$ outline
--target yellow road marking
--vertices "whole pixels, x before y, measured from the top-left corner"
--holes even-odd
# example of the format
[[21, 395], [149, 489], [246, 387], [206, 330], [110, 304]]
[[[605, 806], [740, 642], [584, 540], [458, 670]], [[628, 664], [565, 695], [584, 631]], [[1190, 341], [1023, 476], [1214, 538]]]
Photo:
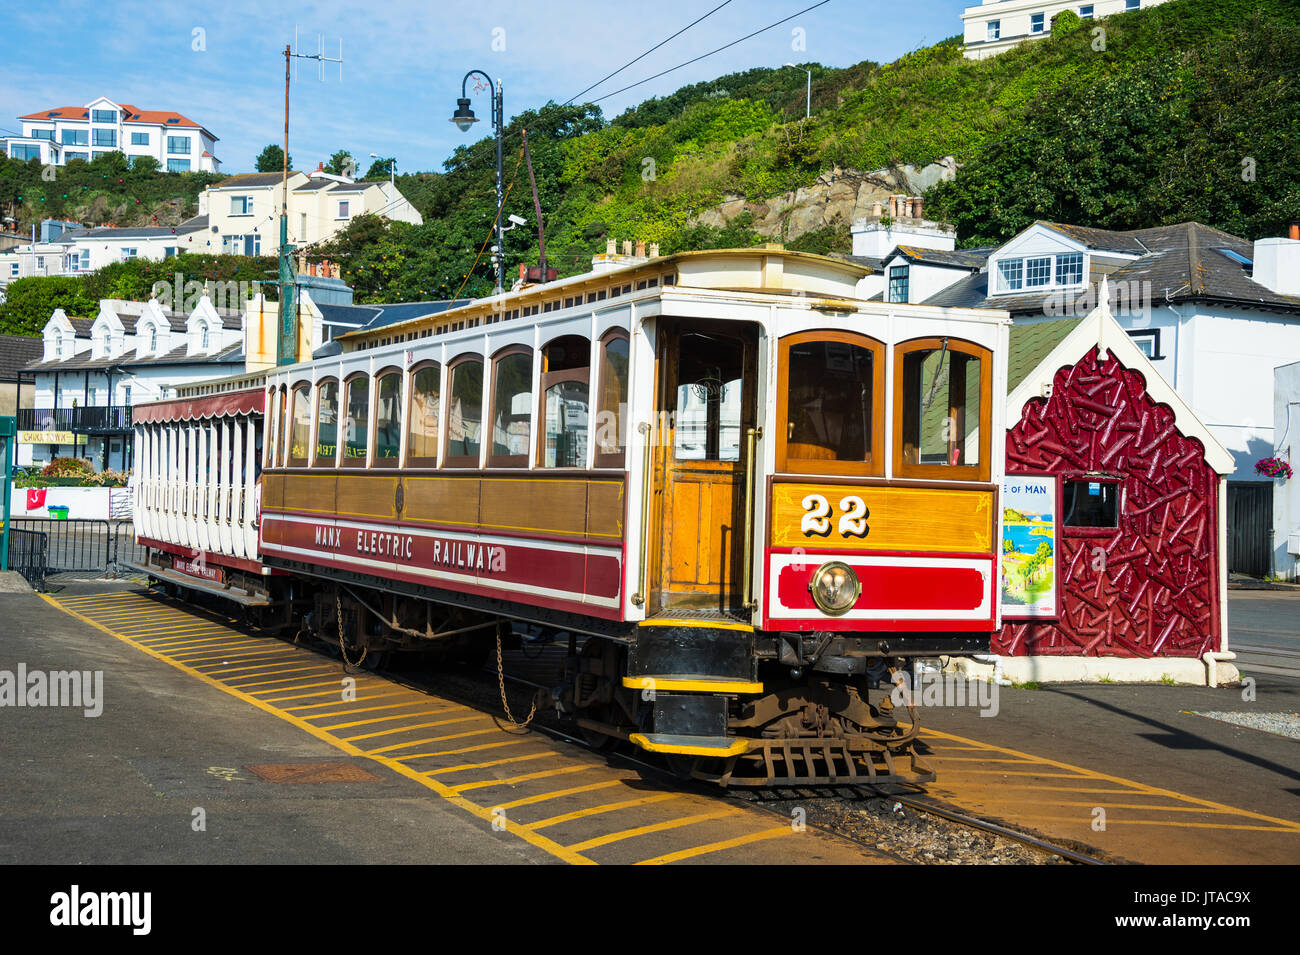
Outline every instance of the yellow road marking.
[[[330, 671], [339, 672], [333, 665], [316, 665], [294, 669], [282, 669], [267, 671], [282, 673], [304, 672], [310, 670], [321, 671], [311, 675], [316, 676]], [[229, 685], [241, 688], [252, 686], [262, 686], [277, 683], [291, 682], [305, 678], [301, 676], [297, 676], [265, 681], [245, 683], [230, 681]], [[262, 690], [256, 692], [274, 692]], [[238, 680], [245, 679], [241, 676]]]
[[244, 673], [244, 676], [255, 676], [273, 673], [296, 672], [291, 669], [286, 669], [285, 664], [290, 664], [297, 661], [291, 659], [278, 664], [267, 666], [267, 661], [246, 666], [228, 667], [222, 669], [202, 670], [195, 670], [204, 674], [221, 673], [230, 673], [250, 670], [255, 672], [249, 673]]
[[615, 832], [568, 846], [571, 850], [579, 852], [642, 835], [665, 831], [714, 819], [723, 818], [739, 814], [741, 810], [734, 807], [673, 819]]
[[682, 850], [641, 861], [637, 865], [659, 865], [696, 857], [707, 853], [719, 851], [790, 834], [795, 830], [789, 825], [774, 828], [727, 840]]
[[[486, 720], [491, 718], [483, 715], [476, 715], [401, 726], [344, 738], [346, 742], [351, 742], [420, 729], [460, 722], [475, 720]], [[381, 752], [402, 746], [420, 744], [433, 741], [427, 739], [400, 744], [396, 746], [380, 748], [371, 752]], [[467, 709], [465, 706], [454, 706], [432, 711], [430, 715]]]
[[[460, 754], [510, 746], [519, 745], [519, 740], [485, 744], [427, 753], [411, 754], [393, 757], [400, 760], [408, 760]], [[456, 734], [464, 736], [479, 735], [492, 732], [496, 730], [485, 730], [464, 734]]]
[[[336, 729], [365, 725], [397, 719], [403, 719], [409, 717], [431, 715], [435, 713], [444, 712], [444, 710], [436, 710], [427, 711], [420, 713], [414, 713], [398, 714], [366, 720], [350, 722], [322, 727], [321, 728], [327, 731], [332, 731]], [[306, 718], [319, 718], [319, 715], [314, 715]]]
[[[351, 708], [333, 712], [304, 714], [303, 719], [322, 719], [351, 716], [361, 713], [395, 709], [410, 706], [429, 705], [430, 701], [429, 697], [413, 698], [406, 702], [359, 708]], [[338, 707], [339, 701], [331, 701], [325, 704], [306, 704], [298, 706], [283, 708], [292, 711], [310, 710], [323, 706]], [[414, 695], [403, 689], [392, 695]]]
[[682, 798], [682, 794], [665, 792], [573, 811], [527, 824], [526, 829], [535, 830], [604, 813]]
[[198, 640], [185, 639], [174, 644], [170, 643], [164, 644], [151, 644], [151, 648], [170, 652], [187, 647], [210, 647], [226, 645], [265, 645], [265, 640], [251, 640], [245, 637], [235, 638], [231, 637], [225, 638], [214, 636], [209, 636]]
[[[411, 691], [403, 687], [398, 687], [387, 692], [376, 694], [372, 696], [357, 696], [356, 699], [348, 702], [362, 702], [374, 699], [387, 698], [399, 695], [411, 695]], [[336, 699], [319, 703], [298, 705], [284, 708], [295, 712], [323, 707], [338, 706], [340, 701]], [[369, 711], [365, 709], [353, 709], [335, 714], [313, 714], [307, 718], [317, 718], [336, 715], [351, 715], [355, 713]], [[413, 705], [418, 702], [427, 702], [427, 697], [422, 700], [415, 700], [407, 704], [396, 704], [379, 707], [371, 707], [370, 710], [387, 709], [403, 705]], [[323, 695], [321, 691], [302, 695], [301, 697], [285, 697], [280, 699], [284, 700]], [[268, 702], [280, 702], [275, 699], [269, 699]]]
[[[324, 730], [237, 689], [222, 683], [208, 674], [170, 659], [119, 634], [90, 618], [61, 604], [47, 595], [41, 594], [41, 598], [60, 610], [180, 671], [188, 673], [213, 688], [244, 701], [260, 710], [294, 725], [305, 732], [351, 756], [369, 759], [433, 791], [453, 805], [485, 823], [491, 823], [495, 818], [491, 810], [461, 796], [459, 792], [396, 761], [382, 756], [370, 755], [345, 741], [330, 735]], [[594, 864], [592, 860], [539, 834], [516, 828], [508, 829], [521, 840], [564, 861], [577, 864]]]
[[582, 764], [557, 769], [542, 771], [503, 779], [487, 780], [460, 785], [452, 787], [452, 791], [458, 794], [465, 791], [500, 785], [512, 785], [537, 779], [587, 770], [592, 770], [600, 768], [594, 765]]
[[547, 758], [556, 757], [560, 755], [550, 751], [526, 754], [477, 763], [459, 765], [427, 771], [426, 775], [441, 775], [479, 769], [490, 768], [495, 766]]
[[195, 663], [224, 657], [231, 659], [246, 659], [284, 653], [284, 650], [272, 648], [264, 649], [241, 649], [237, 647], [215, 649], [210, 648], [198, 649], [179, 654], [167, 652], [168, 656], [179, 661]]
[[498, 805], [492, 808], [503, 810], [525, 805], [529, 805], [577, 794], [619, 786], [626, 785], [627, 781], [636, 777], [626, 777], [622, 778], [569, 788], [533, 796], [525, 797]]
[[[1217, 809], [1225, 809], [1237, 815], [1279, 825], [1292, 832], [1300, 832], [1300, 823], [1282, 819], [1216, 802], [1137, 782], [1120, 777], [1083, 769], [1065, 763], [1036, 756], [1005, 747], [989, 747], [1008, 755], [1017, 756], [1056, 768], [1078, 770], [1091, 779], [1130, 787], [1131, 791], [1148, 795], [1159, 795], [1176, 800]], [[966, 738], [936, 730], [928, 730], [929, 734], [948, 740], [969, 744], [977, 742]], [[1070, 774], [1055, 774], [1067, 779]]]
[[[292, 686], [278, 687], [253, 691], [258, 694], [279, 693], [289, 691], [303, 690], [315, 687], [332, 687], [341, 689], [343, 684], [341, 678], [317, 683], [296, 684]], [[293, 699], [299, 697], [286, 697], [280, 698], [266, 697], [267, 702], [277, 702], [281, 700]], [[304, 694], [304, 696], [318, 695], [326, 691], [320, 691], [320, 693]], [[271, 681], [274, 682], [294, 682], [290, 681]], [[366, 689], [361, 686], [357, 689]]]

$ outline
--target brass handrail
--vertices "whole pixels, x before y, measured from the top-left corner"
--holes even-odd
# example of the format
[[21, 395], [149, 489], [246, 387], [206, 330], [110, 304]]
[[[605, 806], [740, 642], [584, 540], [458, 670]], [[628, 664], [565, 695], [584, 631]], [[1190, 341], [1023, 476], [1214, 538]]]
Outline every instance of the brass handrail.
[[631, 602], [639, 607], [645, 604], [648, 587], [646, 581], [647, 571], [646, 558], [650, 504], [651, 500], [651, 458], [652, 452], [651, 435], [652, 429], [649, 423], [643, 422], [638, 425], [638, 430], [643, 436], [645, 440], [643, 471], [643, 501], [640, 538], [639, 542], [638, 591], [632, 595]]
[[752, 590], [754, 485], [755, 475], [755, 452], [756, 440], [762, 437], [762, 428], [748, 428], [746, 432], [747, 446], [744, 545], [742, 556], [742, 585], [743, 607], [748, 610], [755, 609]]

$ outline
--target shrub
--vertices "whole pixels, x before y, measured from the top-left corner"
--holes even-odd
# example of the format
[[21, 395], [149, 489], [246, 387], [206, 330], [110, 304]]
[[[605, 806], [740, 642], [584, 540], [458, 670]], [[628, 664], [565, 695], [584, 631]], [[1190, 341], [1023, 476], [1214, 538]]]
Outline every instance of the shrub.
[[69, 457], [61, 457], [53, 460], [40, 471], [43, 477], [74, 477], [94, 474], [94, 468], [88, 460]]

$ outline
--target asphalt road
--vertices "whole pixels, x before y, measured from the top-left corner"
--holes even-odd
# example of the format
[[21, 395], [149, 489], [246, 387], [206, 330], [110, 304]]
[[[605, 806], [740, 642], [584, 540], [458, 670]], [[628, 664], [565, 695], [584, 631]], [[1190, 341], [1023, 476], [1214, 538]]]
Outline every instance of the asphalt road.
[[1300, 677], [1300, 591], [1229, 591], [1229, 649], [1238, 655], [1237, 666], [1244, 674], [1253, 672]]

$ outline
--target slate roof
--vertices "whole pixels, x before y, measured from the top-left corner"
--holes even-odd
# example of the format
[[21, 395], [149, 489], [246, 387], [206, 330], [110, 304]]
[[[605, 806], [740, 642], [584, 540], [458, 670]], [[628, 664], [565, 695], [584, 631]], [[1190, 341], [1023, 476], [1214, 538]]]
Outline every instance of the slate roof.
[[904, 257], [910, 262], [976, 270], [984, 267], [990, 254], [996, 250], [996, 246], [951, 251], [930, 249], [900, 244], [887, 258], [891, 258], [897, 255]]
[[44, 342], [42, 337], [35, 337], [7, 334], [0, 334], [0, 381], [16, 381], [19, 372], [43, 355]]
[[38, 361], [27, 366], [24, 370], [34, 372], [103, 369], [111, 367], [137, 367], [167, 365], [185, 365], [205, 363], [243, 363], [243, 342], [236, 342], [213, 354], [186, 355], [187, 343], [182, 344], [160, 356], [137, 357], [134, 349], [128, 350], [115, 358], [97, 359], [91, 358], [89, 351], [81, 357], [62, 360]]
[[452, 308], [469, 304], [473, 299], [460, 299], [423, 302], [367, 305], [319, 305], [324, 321], [329, 324], [349, 326], [349, 335], [353, 331], [372, 330], [397, 323], [440, 313]]
[[[1224, 248], [1252, 260], [1254, 243], [1196, 222], [1125, 232], [1114, 232], [1044, 222], [1039, 224], [1087, 244], [1092, 250], [1088, 285], [1094, 292], [1103, 274], [1109, 276], [1112, 301], [1118, 295], [1119, 283], [1138, 283], [1137, 288], [1149, 287], [1152, 305], [1185, 301], [1210, 301], [1300, 313], [1300, 297], [1276, 293], [1254, 281], [1248, 268], [1219, 251]], [[1061, 314], [1062, 293], [1039, 291], [988, 296], [988, 272], [979, 272], [957, 282], [926, 300], [924, 304], [954, 307], [1003, 307], [1014, 314]], [[1140, 257], [1132, 260], [1104, 256], [1105, 251], [1136, 252]], [[1084, 290], [1076, 290], [1070, 294], [1077, 299]]]

